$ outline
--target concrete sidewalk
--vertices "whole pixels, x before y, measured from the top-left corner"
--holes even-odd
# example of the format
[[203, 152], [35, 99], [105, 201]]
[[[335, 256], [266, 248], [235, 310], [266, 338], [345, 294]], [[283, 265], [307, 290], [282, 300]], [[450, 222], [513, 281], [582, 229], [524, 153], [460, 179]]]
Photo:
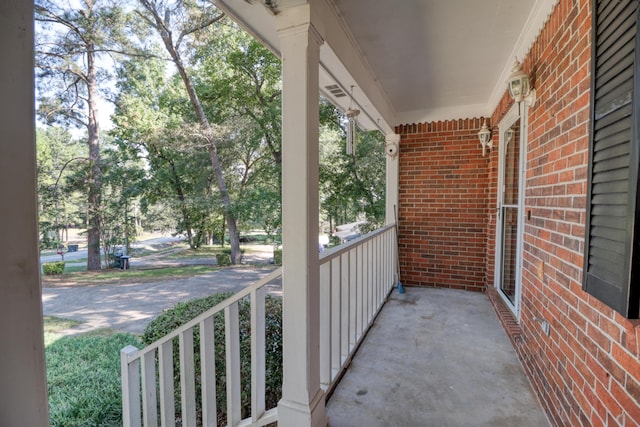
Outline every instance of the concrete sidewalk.
[[[63, 332], [67, 334], [80, 333], [105, 328], [110, 328], [120, 331], [141, 334], [148, 323], [163, 310], [172, 307], [177, 303], [195, 298], [204, 297], [215, 293], [229, 291], [236, 292], [253, 283], [271, 272], [273, 268], [230, 267], [190, 278], [159, 282], [121, 285], [59, 286], [55, 287], [46, 287], [42, 289], [43, 311], [44, 315], [77, 320], [85, 323]], [[281, 294], [281, 284], [279, 280], [268, 285], [268, 292], [272, 294]]]

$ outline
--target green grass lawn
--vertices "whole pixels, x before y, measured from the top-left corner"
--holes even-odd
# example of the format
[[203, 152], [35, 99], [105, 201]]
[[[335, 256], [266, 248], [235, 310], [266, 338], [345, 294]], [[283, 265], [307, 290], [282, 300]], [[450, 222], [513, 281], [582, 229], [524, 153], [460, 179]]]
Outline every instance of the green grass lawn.
[[109, 329], [75, 336], [61, 336], [61, 331], [80, 324], [80, 322], [52, 317], [44, 317], [47, 375], [49, 399], [50, 423], [52, 427], [83, 426], [122, 426], [120, 375], [120, 349], [128, 345], [142, 346], [139, 339], [131, 334], [115, 333]]
[[209, 265], [184, 265], [186, 266], [169, 267], [146, 269], [131, 269], [127, 270], [113, 269], [109, 269], [93, 272], [86, 271], [86, 266], [82, 266], [65, 268], [65, 274], [54, 276], [42, 276], [43, 285], [86, 285], [95, 284], [114, 285], [126, 283], [142, 283], [160, 280], [167, 280], [190, 277], [214, 271], [219, 268]]

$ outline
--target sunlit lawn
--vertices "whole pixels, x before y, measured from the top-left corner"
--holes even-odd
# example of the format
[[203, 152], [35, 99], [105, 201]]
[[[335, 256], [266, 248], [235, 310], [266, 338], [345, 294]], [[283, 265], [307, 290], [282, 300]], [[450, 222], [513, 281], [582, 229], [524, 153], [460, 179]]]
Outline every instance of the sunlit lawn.
[[209, 265], [186, 265], [182, 266], [142, 269], [130, 269], [126, 270], [116, 269], [106, 269], [101, 271], [91, 272], [86, 271], [86, 266], [69, 267], [65, 268], [65, 274], [57, 276], [43, 276], [43, 282], [46, 284], [101, 284], [138, 283], [159, 280], [166, 280], [190, 277], [214, 271], [219, 268]]
[[120, 377], [120, 349], [128, 345], [141, 346], [138, 338], [129, 334], [115, 333], [109, 329], [102, 330], [76, 336], [63, 336], [59, 333], [81, 323], [76, 321], [46, 316], [44, 322], [50, 421], [51, 426], [118, 426], [122, 424]]

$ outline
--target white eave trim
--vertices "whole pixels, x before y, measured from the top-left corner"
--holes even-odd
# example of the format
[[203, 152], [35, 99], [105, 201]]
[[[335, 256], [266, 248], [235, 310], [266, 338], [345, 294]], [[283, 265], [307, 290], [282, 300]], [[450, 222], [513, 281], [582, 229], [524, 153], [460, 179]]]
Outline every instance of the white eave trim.
[[489, 108], [487, 104], [471, 104], [469, 105], [461, 105], [446, 107], [441, 107], [434, 109], [419, 110], [399, 113], [397, 115], [399, 125], [407, 125], [443, 121], [455, 119], [480, 118], [490, 117], [492, 112]]
[[244, 0], [218, 0], [215, 5], [226, 14], [241, 27], [259, 41], [277, 57], [281, 58], [279, 39], [276, 32], [276, 18], [272, 11], [260, 3], [248, 2]]
[[510, 74], [516, 57], [521, 61], [527, 56], [533, 44], [536, 40], [541, 32], [559, 0], [537, 0], [532, 8], [528, 18], [503, 70], [489, 99], [488, 104], [489, 110], [493, 112], [502, 98], [507, 89], [507, 80]]

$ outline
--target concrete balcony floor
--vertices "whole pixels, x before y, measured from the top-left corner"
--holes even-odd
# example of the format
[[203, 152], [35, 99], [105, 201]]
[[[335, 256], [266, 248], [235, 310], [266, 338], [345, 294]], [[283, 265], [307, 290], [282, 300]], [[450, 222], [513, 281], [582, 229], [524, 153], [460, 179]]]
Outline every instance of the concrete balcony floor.
[[548, 421], [528, 382], [517, 356], [486, 295], [467, 291], [432, 288], [406, 288], [406, 293], [400, 296], [395, 289], [327, 404], [330, 427], [423, 426], [441, 427], [446, 426], [536, 427], [549, 426]]

